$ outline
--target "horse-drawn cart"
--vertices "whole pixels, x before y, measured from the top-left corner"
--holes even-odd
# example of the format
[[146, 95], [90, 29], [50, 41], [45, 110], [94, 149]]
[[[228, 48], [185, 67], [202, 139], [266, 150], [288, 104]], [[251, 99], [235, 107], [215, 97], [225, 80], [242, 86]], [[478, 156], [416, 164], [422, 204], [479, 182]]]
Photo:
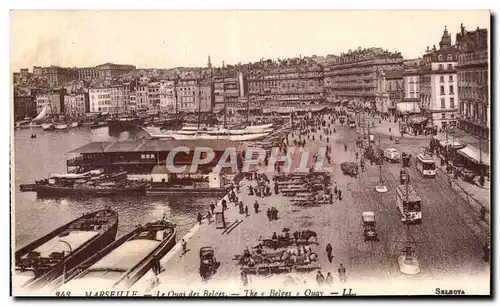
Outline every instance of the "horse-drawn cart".
[[352, 177], [357, 177], [358, 173], [358, 166], [356, 162], [345, 162], [341, 163], [341, 169], [344, 175], [349, 175]]
[[217, 269], [218, 265], [218, 264], [215, 257], [214, 250], [212, 247], [202, 247], [199, 252], [200, 262], [200, 275], [204, 281], [205, 280], [209, 279], [212, 275], [214, 275]]

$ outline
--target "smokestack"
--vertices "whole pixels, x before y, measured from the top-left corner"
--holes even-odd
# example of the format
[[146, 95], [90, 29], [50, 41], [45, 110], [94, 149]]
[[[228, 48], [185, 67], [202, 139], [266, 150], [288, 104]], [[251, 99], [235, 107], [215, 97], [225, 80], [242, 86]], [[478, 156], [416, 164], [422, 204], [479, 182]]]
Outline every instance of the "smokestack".
[[239, 71], [238, 75], [239, 89], [240, 93], [239, 94], [240, 97], [244, 97], [245, 95], [245, 91], [246, 91], [244, 79], [243, 72]]

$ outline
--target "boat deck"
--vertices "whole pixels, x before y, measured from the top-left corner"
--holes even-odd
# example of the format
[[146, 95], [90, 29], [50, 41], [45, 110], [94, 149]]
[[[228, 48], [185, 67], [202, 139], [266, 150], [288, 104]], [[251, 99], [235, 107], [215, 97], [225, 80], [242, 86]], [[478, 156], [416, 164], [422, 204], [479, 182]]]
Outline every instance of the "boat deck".
[[134, 267], [150, 253], [160, 244], [161, 241], [144, 239], [134, 239], [126, 242], [100, 260], [89, 268], [89, 271], [103, 271], [101, 270], [120, 271], [124, 272]]
[[[96, 236], [101, 232], [98, 231], [84, 231], [74, 230], [69, 232], [69, 234], [65, 236], [57, 236], [44, 243], [32, 251], [39, 252], [41, 257], [48, 258], [52, 253], [57, 252], [69, 252], [68, 246], [64, 243], [60, 241], [66, 242], [70, 245], [72, 250], [75, 250], [82, 245]], [[27, 258], [28, 254], [24, 255], [23, 258]]]

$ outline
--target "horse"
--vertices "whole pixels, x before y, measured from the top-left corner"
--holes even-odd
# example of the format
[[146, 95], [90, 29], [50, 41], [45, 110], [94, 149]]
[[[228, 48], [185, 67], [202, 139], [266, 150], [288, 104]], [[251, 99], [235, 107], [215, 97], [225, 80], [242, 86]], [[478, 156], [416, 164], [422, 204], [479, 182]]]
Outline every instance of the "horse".
[[297, 231], [292, 234], [296, 241], [301, 240], [309, 241], [309, 239], [313, 237], [315, 238], [315, 242], [317, 242], [317, 236], [316, 232], [309, 230], [305, 230], [301, 231]]

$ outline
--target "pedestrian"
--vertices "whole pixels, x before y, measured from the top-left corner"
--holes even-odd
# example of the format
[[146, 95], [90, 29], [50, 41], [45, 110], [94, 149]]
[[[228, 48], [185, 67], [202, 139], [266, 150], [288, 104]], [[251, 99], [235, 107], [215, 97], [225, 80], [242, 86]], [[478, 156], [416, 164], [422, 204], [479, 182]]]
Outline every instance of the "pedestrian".
[[181, 241], [182, 251], [182, 252], [181, 256], [187, 253], [187, 245], [185, 240], [183, 238]]
[[247, 286], [248, 284], [248, 277], [246, 272], [244, 271], [242, 271], [241, 274], [241, 280], [243, 284], [243, 286]]
[[338, 197], [338, 190], [337, 183], [335, 183], [334, 190], [335, 196]]
[[203, 218], [200, 212], [199, 214], [198, 212], [197, 219], [199, 223], [200, 226], [201, 224], [202, 218]]
[[249, 206], [245, 205], [245, 216], [248, 217], [249, 213], [248, 207]]
[[275, 183], [274, 186], [274, 190], [275, 194], [278, 194], [279, 192], [279, 188], [277, 183]]
[[345, 151], [347, 151], [347, 144], [345, 144], [344, 147]]
[[340, 189], [338, 191], [338, 197], [339, 201], [342, 200], [342, 193]]
[[210, 205], [211, 214], [213, 215], [214, 214], [215, 206], [212, 202]]
[[323, 275], [320, 270], [319, 272], [318, 270], [317, 276], [316, 274], [316, 279], [318, 286], [322, 286], [325, 280], [324, 276]]
[[333, 284], [333, 278], [330, 272], [328, 272], [326, 278], [325, 283], [330, 286], [334, 285]]
[[346, 281], [346, 270], [342, 263], [341, 262], [338, 269], [339, 277], [340, 281], [343, 283], [347, 282]]
[[490, 254], [490, 247], [488, 243], [485, 243], [484, 247], [483, 245], [483, 259], [485, 262], [489, 262]]
[[227, 204], [225, 199], [223, 199], [221, 203], [222, 207], [222, 209], [224, 212], [227, 208]]
[[254, 204], [254, 208], [256, 215], [259, 211], [259, 205], [257, 201], [255, 201]]
[[272, 215], [271, 209], [269, 208], [268, 207], [267, 214], [268, 220], [271, 221]]
[[207, 212], [207, 216], [206, 217], [210, 225], [212, 222], [212, 214], [209, 212], [211, 211]]
[[326, 247], [326, 251], [329, 262], [332, 263], [332, 257], [333, 259], [332, 252], [332, 247], [330, 243], [328, 243]]
[[274, 220], [278, 220], [278, 211], [277, 209], [273, 207], [272, 212], [272, 219]]
[[486, 214], [486, 208], [483, 206], [481, 206], [480, 211], [480, 218], [483, 222], [485, 220]]

